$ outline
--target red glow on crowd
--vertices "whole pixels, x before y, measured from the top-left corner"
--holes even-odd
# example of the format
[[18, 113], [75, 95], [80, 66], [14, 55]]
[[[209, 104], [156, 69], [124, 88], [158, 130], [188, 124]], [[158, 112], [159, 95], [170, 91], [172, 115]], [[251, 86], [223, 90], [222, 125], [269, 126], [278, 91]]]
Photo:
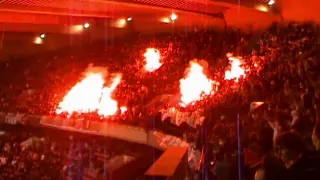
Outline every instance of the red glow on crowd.
[[229, 60], [231, 66], [230, 69], [225, 72], [225, 79], [228, 80], [235, 80], [237, 83], [241, 77], [246, 77], [245, 70], [241, 65], [243, 64], [241, 58], [239, 57], [235, 57], [230, 53], [228, 53], [227, 56]]
[[162, 63], [160, 62], [161, 58], [159, 50], [152, 48], [148, 48], [144, 54], [145, 60], [145, 65], [144, 67], [146, 71], [151, 72], [152, 72], [158, 69], [162, 66]]
[[123, 114], [127, 112], [128, 108], [124, 106], [121, 106], [120, 108], [121, 114]]
[[[97, 71], [88, 72], [83, 80], [75, 85], [67, 94], [60, 103], [56, 111], [57, 114], [66, 113], [70, 115], [73, 113], [82, 113], [97, 112], [98, 115], [102, 117], [114, 116], [118, 111], [123, 115], [127, 110], [126, 106], [119, 107], [118, 102], [112, 98], [112, 94], [121, 81], [121, 75], [117, 74], [111, 78], [111, 82], [109, 86], [105, 86], [105, 73]], [[218, 87], [220, 83], [208, 78], [206, 74], [207, 62], [203, 61], [194, 60], [189, 62], [189, 66], [186, 70], [186, 74], [184, 78], [180, 79], [180, 90], [181, 96], [179, 106], [185, 107], [189, 105], [193, 105], [197, 102], [205, 98], [206, 96], [211, 95], [218, 91]], [[237, 83], [241, 77], [245, 77], [245, 70], [242, 66], [242, 61], [240, 57], [235, 57], [230, 54], [226, 54], [230, 62], [230, 69], [225, 72], [225, 80], [235, 80]], [[149, 72], [153, 72], [162, 66], [159, 50], [152, 48], [148, 48], [144, 55], [146, 62], [144, 69]]]
[[112, 83], [109, 87], [105, 87], [102, 89], [102, 93], [100, 101], [98, 110], [98, 114], [105, 117], [115, 115], [118, 110], [118, 102], [112, 98], [112, 93], [118, 85], [119, 84], [121, 79], [121, 75], [118, 74], [117, 76], [112, 79]]

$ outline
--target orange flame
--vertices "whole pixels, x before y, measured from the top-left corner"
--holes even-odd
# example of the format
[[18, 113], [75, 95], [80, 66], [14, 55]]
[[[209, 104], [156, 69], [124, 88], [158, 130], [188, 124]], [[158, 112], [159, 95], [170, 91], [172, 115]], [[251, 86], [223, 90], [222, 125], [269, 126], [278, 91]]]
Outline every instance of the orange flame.
[[180, 105], [184, 107], [188, 105], [189, 104], [193, 104], [193, 103], [202, 99], [204, 95], [209, 95], [213, 93], [213, 87], [214, 81], [211, 81], [213, 80], [207, 78], [207, 77], [204, 73], [203, 68], [198, 62], [194, 61], [190, 61], [188, 70], [186, 71], [188, 72], [187, 77], [180, 80], [180, 91], [182, 96], [181, 97], [181, 101]]
[[235, 79], [235, 80], [237, 83], [240, 77], [244, 77], [246, 76], [245, 71], [245, 69], [241, 67], [242, 63], [240, 58], [232, 56], [232, 54], [230, 53], [228, 53], [227, 56], [229, 60], [231, 65], [231, 69], [226, 71], [225, 74], [225, 78], [226, 80], [230, 80]]
[[105, 87], [102, 89], [102, 93], [100, 101], [98, 110], [98, 114], [105, 117], [113, 115], [117, 112], [118, 108], [118, 103], [116, 100], [112, 99], [112, 93], [118, 85], [119, 84], [121, 79], [121, 75], [117, 75], [112, 81], [113, 81], [110, 87]]
[[146, 71], [151, 72], [155, 71], [156, 70], [162, 66], [162, 62], [161, 64], [160, 59], [161, 59], [159, 50], [152, 48], [148, 48], [144, 54], [145, 59], [146, 63], [144, 68], [145, 68]]
[[128, 108], [127, 110], [127, 107], [123, 106], [121, 108], [120, 106], [121, 114], [125, 114], [123, 113], [127, 112]]
[[118, 104], [116, 100], [112, 99], [111, 95], [112, 93], [120, 82], [121, 78], [121, 75], [118, 75], [112, 79], [112, 84], [108, 87], [104, 87], [104, 82], [105, 84], [103, 73], [88, 73], [86, 77], [80, 82], [75, 85], [67, 94], [60, 103], [56, 111], [57, 114], [62, 114], [60, 113], [66, 112], [70, 115], [75, 112], [80, 113], [85, 113], [97, 111], [99, 115], [104, 116], [109, 116], [113, 115], [117, 112], [118, 108]]

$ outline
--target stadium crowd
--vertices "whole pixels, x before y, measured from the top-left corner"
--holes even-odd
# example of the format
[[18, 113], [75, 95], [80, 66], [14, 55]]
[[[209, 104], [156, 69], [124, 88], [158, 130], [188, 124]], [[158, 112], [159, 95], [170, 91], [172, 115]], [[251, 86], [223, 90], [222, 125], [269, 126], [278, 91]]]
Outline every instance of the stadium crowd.
[[[242, 109], [236, 106], [244, 106], [249, 107], [251, 102], [251, 109], [248, 114], [241, 115], [242, 134], [241, 141], [244, 148], [244, 161], [246, 165], [243, 169], [248, 179], [252, 179], [256, 170], [256, 179], [319, 179], [319, 175], [318, 171], [320, 166], [318, 153], [319, 149], [319, 84], [318, 73], [319, 61], [319, 26], [315, 26], [311, 24], [305, 24], [291, 23], [287, 26], [278, 25], [274, 26], [264, 33], [250, 55], [245, 58], [255, 63], [263, 62], [263, 68], [257, 73], [251, 74], [244, 83], [241, 91], [236, 95], [238, 97], [232, 111], [240, 112], [246, 108]], [[214, 168], [217, 170], [215, 175], [220, 177], [220, 179], [235, 178], [237, 177], [228, 177], [229, 173], [238, 176], [236, 172], [230, 173], [230, 170], [238, 170], [229, 166], [237, 166], [237, 163], [226, 163], [226, 160], [235, 159], [237, 144], [237, 132], [236, 115], [232, 118], [226, 116], [231, 113], [228, 108], [215, 123], [212, 133], [209, 135], [216, 144], [213, 148], [214, 155], [214, 159], [221, 162]], [[264, 102], [264, 104], [254, 109], [254, 101]]]
[[65, 154], [68, 154], [68, 143], [60, 141], [57, 143], [49, 139], [45, 139], [44, 137], [39, 138], [35, 136], [31, 133], [25, 132], [5, 132], [1, 137], [0, 145], [1, 149], [1, 160], [0, 167], [1, 175], [0, 179], [62, 179], [64, 171], [66, 171], [66, 168], [63, 169], [64, 166], [68, 166], [68, 162], [69, 160]]
[[[0, 180], [13, 180], [24, 179], [28, 180], [41, 179], [45, 180], [54, 179], [81, 179], [85, 180], [118, 178], [123, 179], [118, 177], [137, 177], [141, 176], [140, 168], [143, 172], [145, 167], [143, 165], [132, 171], [133, 174], [122, 176], [120, 172], [127, 168], [116, 163], [122, 163], [121, 159], [117, 158], [127, 154], [128, 159], [123, 162], [128, 164], [134, 160], [135, 156], [141, 154], [136, 152], [143, 151], [144, 155], [149, 152], [145, 147], [117, 140], [97, 137], [98, 136], [83, 135], [76, 133], [61, 132], [60, 130], [29, 127], [6, 127], [0, 129], [5, 129], [8, 131], [1, 131], [0, 142]], [[159, 156], [155, 153], [155, 157]]]
[[[318, 73], [319, 65], [319, 26], [310, 23], [302, 24], [293, 22], [286, 25], [274, 24], [262, 34], [257, 42], [254, 34], [246, 35], [238, 31], [216, 32], [209, 30], [200, 30], [196, 29], [192, 32], [184, 32], [172, 34], [163, 34], [151, 36], [139, 36], [135, 39], [97, 44], [94, 46], [76, 50], [73, 55], [68, 51], [50, 56], [46, 55], [27, 60], [0, 62], [0, 79], [0, 107], [2, 111], [11, 112], [22, 112], [32, 114], [52, 114], [57, 104], [71, 87], [78, 82], [81, 75], [89, 65], [94, 66], [107, 66], [110, 72], [119, 72], [123, 73], [123, 79], [116, 90], [115, 99], [129, 107], [128, 116], [124, 119], [126, 123], [145, 126], [145, 120], [152, 110], [146, 110], [145, 105], [152, 99], [160, 94], [174, 94], [179, 92], [179, 79], [183, 77], [185, 69], [189, 61], [195, 58], [207, 60], [208, 64], [208, 74], [214, 75], [214, 79], [223, 82], [219, 91], [214, 97], [198, 104], [207, 106], [206, 111], [205, 131], [201, 128], [197, 129], [199, 136], [186, 134], [188, 142], [196, 144], [197, 148], [201, 149], [204, 143], [200, 140], [206, 139], [210, 142], [206, 156], [210, 174], [219, 180], [237, 179], [238, 167], [243, 169], [245, 179], [298, 179], [320, 179], [320, 157], [317, 153], [320, 149], [320, 112], [318, 103], [320, 96]], [[245, 79], [237, 83], [223, 80], [225, 69], [228, 65], [226, 55], [229, 51], [241, 55], [251, 67], [255, 67], [247, 75]], [[160, 50], [164, 64], [159, 70], [152, 74], [141, 73], [142, 53], [149, 47], [154, 47]], [[237, 113], [240, 113], [242, 129], [241, 140], [244, 149], [242, 154], [237, 154]], [[13, 165], [8, 164], [1, 169], [1, 178], [16, 175], [9, 172], [14, 171]], [[40, 163], [40, 154], [36, 157], [26, 155], [21, 148], [18, 153], [18, 157], [25, 158], [36, 158], [38, 167]], [[61, 169], [49, 168], [52, 174], [48, 173], [45, 177], [56, 178]], [[241, 167], [234, 163], [238, 156], [244, 157], [245, 166]], [[253, 101], [263, 102], [261, 106], [249, 109]], [[4, 153], [9, 145], [2, 145], [0, 153]], [[7, 140], [13, 145], [21, 141]], [[37, 149], [31, 149], [29, 154], [36, 153]], [[56, 167], [61, 167], [60, 162], [56, 160]], [[208, 173], [204, 171], [203, 176]]]

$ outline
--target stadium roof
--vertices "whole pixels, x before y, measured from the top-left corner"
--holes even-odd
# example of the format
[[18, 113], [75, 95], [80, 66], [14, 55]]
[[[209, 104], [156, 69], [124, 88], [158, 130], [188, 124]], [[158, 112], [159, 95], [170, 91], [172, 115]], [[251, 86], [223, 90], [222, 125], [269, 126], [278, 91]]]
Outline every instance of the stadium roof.
[[[271, 13], [260, 12], [252, 7], [253, 1], [249, 0], [241, 1], [240, 6], [231, 2], [232, 0], [219, 1], [207, 0], [115, 0], [111, 1], [105, 0], [2, 0], [0, 3], [0, 14], [1, 12], [0, 23], [11, 24], [4, 27], [9, 30], [24, 31], [33, 31], [41, 27], [30, 26], [29, 24], [46, 25], [56, 25], [54, 26], [69, 25], [80, 21], [90, 21], [90, 19], [94, 19], [102, 21], [120, 18], [132, 17], [134, 21], [134, 28], [140, 31], [162, 31], [170, 28], [160, 21], [161, 18], [169, 16], [172, 12], [177, 13], [179, 20], [174, 23], [175, 28], [190, 26], [211, 26], [224, 27], [225, 23], [233, 26], [246, 24], [247, 25], [259, 22], [259, 19], [264, 18], [269, 19], [268, 22], [276, 19]], [[61, 28], [55, 28], [51, 27], [46, 30], [64, 32]], [[15, 24], [19, 24], [19, 28], [14, 27]], [[28, 24], [28, 26], [22, 26], [22, 24]]]
[[268, 6], [269, 0], [166, 0], [0, 0], [0, 21], [2, 28], [8, 31], [23, 31], [31, 32], [38, 31], [70, 33], [71, 32], [66, 30], [65, 26], [91, 21], [105, 25], [107, 21], [111, 21], [115, 19], [131, 17], [134, 21], [133, 25], [135, 30], [143, 32], [150, 32], [171, 30], [171, 26], [160, 21], [165, 17], [169, 17], [172, 12], [178, 15], [178, 20], [174, 24], [174, 28], [183, 28], [195, 26], [214, 26], [224, 28], [225, 25], [234, 27], [247, 28], [259, 28], [267, 26], [273, 21], [286, 20], [318, 20], [316, 5], [320, 1], [312, 0], [273, 0], [277, 3], [273, 6]]
[[[131, 31], [135, 31], [147, 33], [166, 32], [171, 32], [176, 29], [187, 30], [192, 30], [196, 27], [213, 27], [223, 29], [226, 27], [234, 27], [246, 30], [253, 30], [268, 27], [272, 22], [276, 21], [297, 19], [298, 20], [311, 20], [320, 21], [317, 15], [316, 4], [320, 3], [315, 0], [276, 0], [276, 5], [268, 7], [269, 0], [158, 0], [50, 0], [0, 0], [0, 34], [1, 40], [0, 47], [0, 51], [10, 51], [10, 46], [16, 47], [13, 54], [20, 54], [16, 46], [17, 42], [22, 46], [24, 42], [32, 42], [34, 37], [42, 33], [48, 34], [47, 44], [51, 41], [53, 42], [45, 48], [37, 49], [42, 51], [46, 49], [53, 50], [59, 48], [65, 44], [76, 44], [77, 38], [70, 38], [70, 34], [83, 36], [85, 34], [89, 35], [91, 40], [104, 38], [121, 36], [126, 32]], [[81, 26], [85, 23], [90, 23], [90, 30], [85, 32]], [[169, 18], [172, 13], [176, 14], [178, 19], [172, 23]], [[22, 48], [21, 53], [30, 52], [35, 49], [30, 49]], [[128, 18], [131, 18], [131, 23], [124, 21]], [[19, 36], [15, 32], [24, 32], [24, 34], [19, 33]], [[164, 23], [165, 18], [169, 22]], [[9, 41], [15, 43], [10, 45]], [[58, 43], [57, 39], [62, 39]], [[0, 52], [0, 57], [3, 56]]]

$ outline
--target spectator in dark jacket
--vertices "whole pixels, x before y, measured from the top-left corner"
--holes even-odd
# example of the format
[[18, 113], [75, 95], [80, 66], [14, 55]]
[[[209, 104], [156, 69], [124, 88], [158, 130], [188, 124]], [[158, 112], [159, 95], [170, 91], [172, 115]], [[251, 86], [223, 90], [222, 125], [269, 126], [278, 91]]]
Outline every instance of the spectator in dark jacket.
[[302, 180], [306, 179], [311, 180], [316, 180], [320, 179], [320, 156], [317, 154], [308, 152], [305, 143], [300, 135], [294, 132], [286, 132], [278, 137], [276, 141], [277, 149], [278, 154], [282, 160], [292, 176], [296, 180]]

